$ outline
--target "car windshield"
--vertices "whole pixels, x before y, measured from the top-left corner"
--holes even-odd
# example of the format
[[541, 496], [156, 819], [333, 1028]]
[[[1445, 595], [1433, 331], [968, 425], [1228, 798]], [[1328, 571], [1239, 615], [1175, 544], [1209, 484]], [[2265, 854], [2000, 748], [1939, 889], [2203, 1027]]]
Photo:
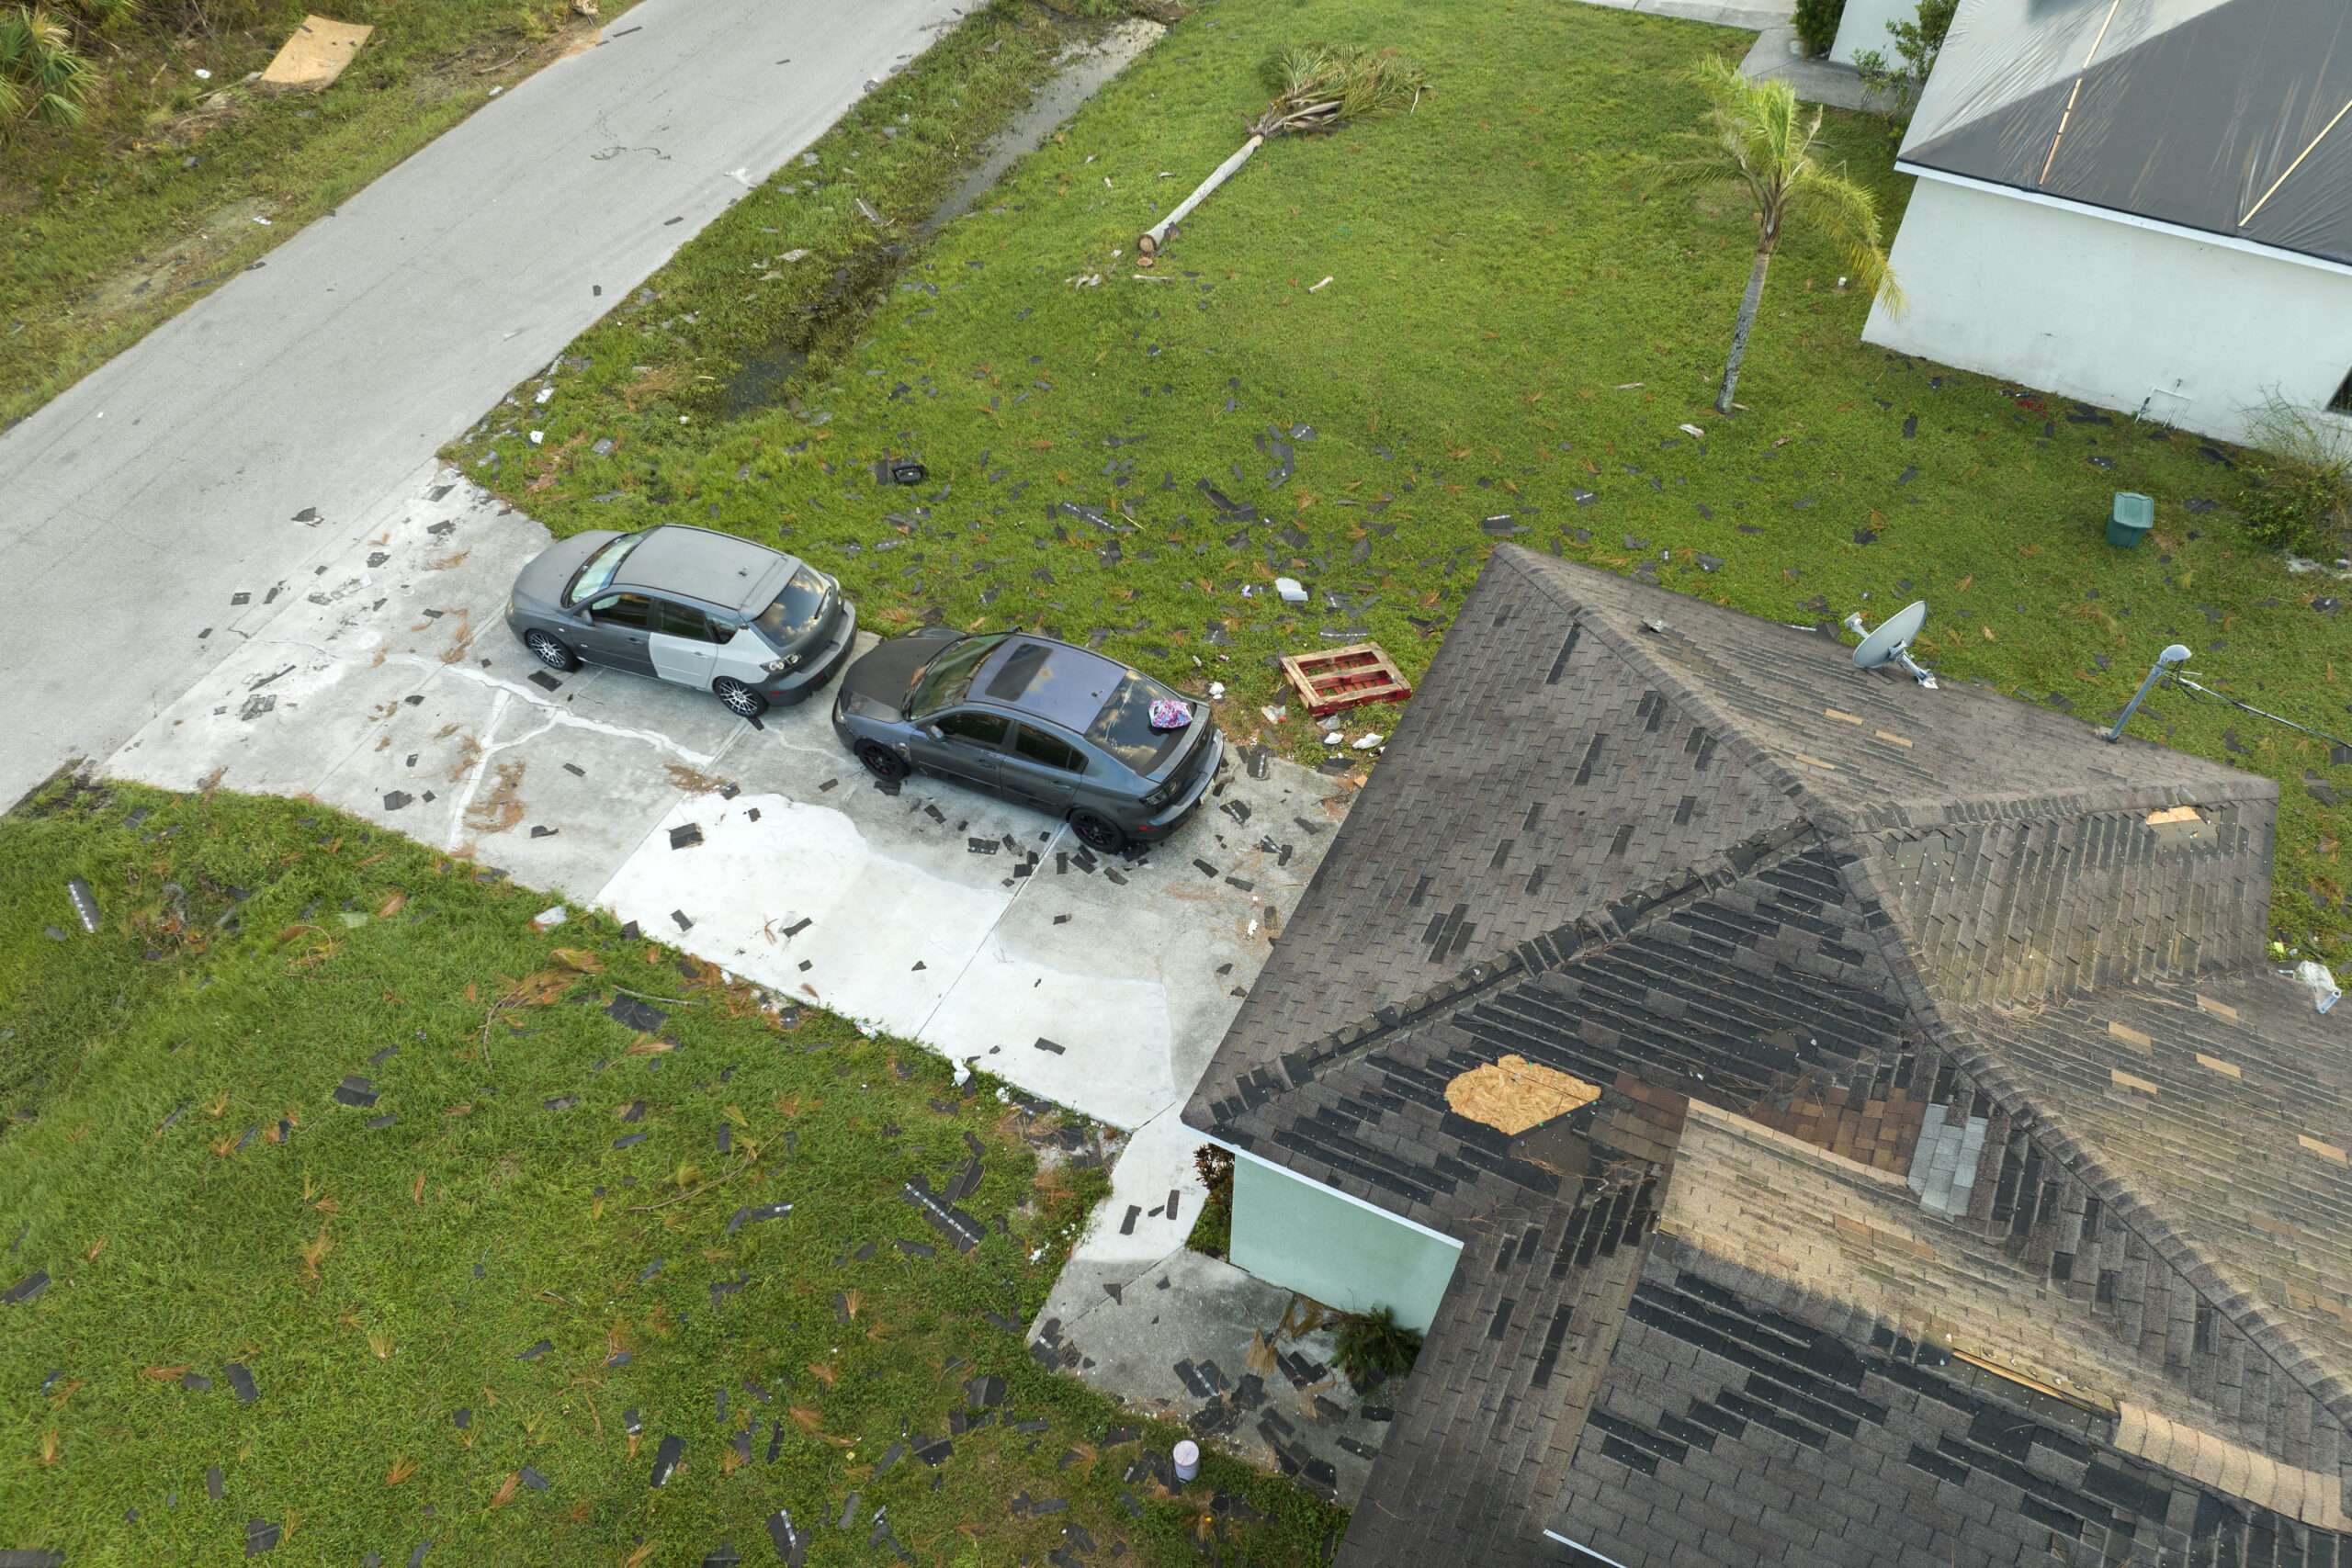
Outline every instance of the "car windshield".
[[778, 650], [791, 648], [816, 629], [826, 602], [827, 583], [820, 576], [804, 565], [797, 570], [775, 599], [754, 620], [760, 634]]
[[1150, 775], [1180, 748], [1190, 726], [1163, 730], [1152, 728], [1148, 716], [1152, 704], [1158, 701], [1182, 702], [1198, 721], [1196, 706], [1166, 685], [1131, 670], [1114, 692], [1087, 730], [1088, 739], [1137, 773]]
[[596, 597], [609, 586], [624, 559], [643, 536], [632, 534], [616, 538], [592, 557], [574, 578], [566, 593], [566, 604], [576, 604]]
[[950, 643], [917, 670], [910, 684], [907, 711], [921, 718], [962, 699], [977, 669], [1003, 640], [1007, 634], [963, 637]]

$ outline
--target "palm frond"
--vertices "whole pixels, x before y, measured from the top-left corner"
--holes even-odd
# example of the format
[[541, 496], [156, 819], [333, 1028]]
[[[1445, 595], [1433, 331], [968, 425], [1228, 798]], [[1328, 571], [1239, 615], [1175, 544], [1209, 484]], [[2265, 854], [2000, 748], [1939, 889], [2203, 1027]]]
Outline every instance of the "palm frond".
[[1904, 295], [1892, 271], [1883, 239], [1883, 225], [1873, 193], [1841, 173], [1809, 164], [1791, 188], [1791, 200], [1807, 221], [1817, 227], [1839, 248], [1852, 280], [1883, 302], [1891, 312], [1898, 313], [1905, 308]]
[[1284, 49], [1269, 62], [1265, 77], [1276, 95], [1253, 129], [1261, 135], [1329, 130], [1355, 119], [1409, 110], [1427, 86], [1423, 70], [1391, 49], [1372, 50], [1308, 44]]

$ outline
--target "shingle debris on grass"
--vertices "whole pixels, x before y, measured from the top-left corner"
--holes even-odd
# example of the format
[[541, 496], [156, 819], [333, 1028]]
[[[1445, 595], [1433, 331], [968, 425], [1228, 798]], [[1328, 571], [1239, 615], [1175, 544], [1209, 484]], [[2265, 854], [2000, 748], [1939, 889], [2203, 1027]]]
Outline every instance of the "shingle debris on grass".
[[607, 1015], [632, 1031], [642, 1033], [653, 1033], [659, 1032], [666, 1022], [668, 1014], [634, 998], [618, 994], [605, 1010]]
[[683, 1439], [675, 1435], [665, 1435], [658, 1448], [650, 1475], [650, 1488], [661, 1488], [670, 1479], [683, 1455], [684, 1447]]
[[806, 1558], [807, 1536], [794, 1526], [787, 1510], [780, 1509], [767, 1518], [766, 1527], [780, 1561], [792, 1568], [802, 1568]]
[[741, 1207], [735, 1211], [726, 1227], [726, 1235], [732, 1235], [744, 1225], [783, 1217], [792, 1213], [793, 1205], [786, 1201], [763, 1205]]

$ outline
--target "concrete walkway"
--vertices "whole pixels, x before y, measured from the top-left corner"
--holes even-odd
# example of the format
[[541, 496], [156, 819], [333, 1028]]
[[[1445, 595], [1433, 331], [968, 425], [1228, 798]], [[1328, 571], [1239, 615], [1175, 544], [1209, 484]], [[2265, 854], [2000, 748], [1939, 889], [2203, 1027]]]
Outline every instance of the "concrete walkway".
[[1741, 63], [1741, 73], [1753, 79], [1783, 78], [1791, 82], [1800, 100], [1849, 109], [1871, 108], [1870, 96], [1851, 67], [1799, 53], [1792, 22], [1793, 0], [1581, 0], [1586, 4], [1753, 31], [1760, 35]]
[[0, 576], [13, 601], [0, 622], [0, 808], [72, 756], [104, 757], [254, 628], [264, 612], [226, 613], [232, 592], [299, 576], [344, 551], [447, 441], [668, 259], [680, 244], [815, 138], [867, 88], [919, 51], [964, 8], [948, 0], [647, 0], [610, 27], [597, 45], [520, 84], [209, 297], [0, 436]]

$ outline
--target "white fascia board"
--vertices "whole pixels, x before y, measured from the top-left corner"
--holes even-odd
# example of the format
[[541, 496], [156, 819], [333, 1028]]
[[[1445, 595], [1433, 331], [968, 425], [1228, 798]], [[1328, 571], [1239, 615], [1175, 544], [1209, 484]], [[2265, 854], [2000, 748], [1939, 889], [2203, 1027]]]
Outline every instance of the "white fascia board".
[[1920, 165], [1898, 159], [1894, 166], [1899, 173], [2057, 209], [2135, 228], [2351, 277], [2352, 265], [2309, 254], [2199, 229]]
[[1317, 1190], [1340, 1199], [1460, 1251], [1464, 1243], [1431, 1227], [1398, 1214], [1329, 1184], [1303, 1177], [1289, 1168], [1240, 1147], [1212, 1139], [1235, 1156]]

